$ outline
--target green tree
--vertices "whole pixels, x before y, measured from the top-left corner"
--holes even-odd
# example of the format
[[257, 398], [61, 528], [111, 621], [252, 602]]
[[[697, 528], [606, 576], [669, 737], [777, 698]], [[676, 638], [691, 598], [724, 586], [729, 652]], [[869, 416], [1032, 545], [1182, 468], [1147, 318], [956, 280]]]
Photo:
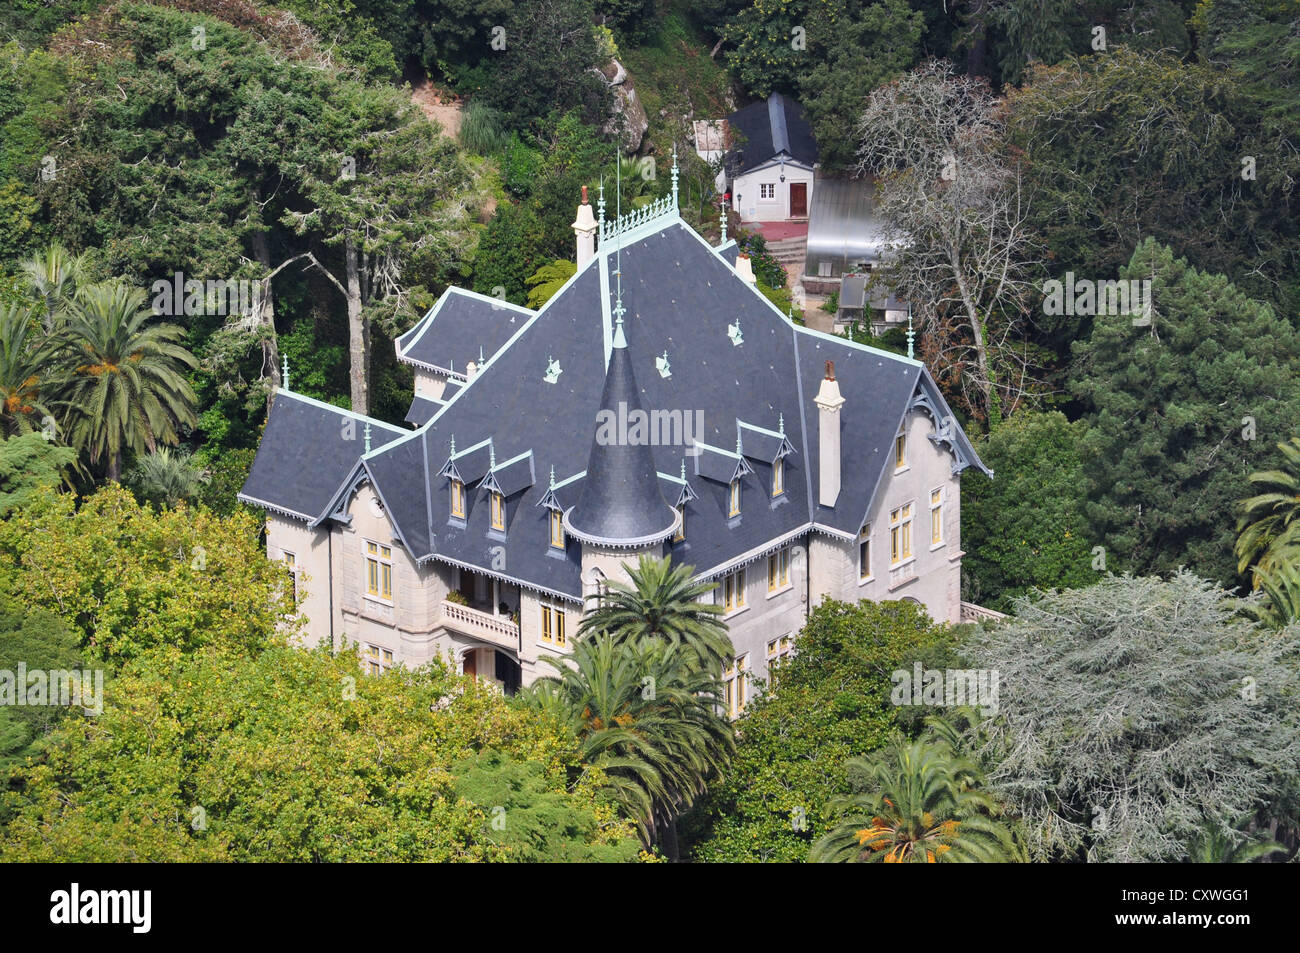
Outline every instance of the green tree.
[[123, 451], [153, 450], [159, 443], [177, 443], [180, 427], [197, 424], [194, 393], [184, 373], [195, 365], [195, 359], [179, 342], [185, 333], [179, 326], [157, 322], [144, 306], [145, 294], [119, 280], [83, 287], [67, 325], [67, 345], [61, 356], [69, 371], [59, 382], [59, 402], [69, 443], [85, 453], [92, 463], [106, 456], [108, 480], [117, 480], [121, 476]]
[[1268, 572], [1271, 566], [1295, 558], [1300, 550], [1300, 437], [1293, 437], [1277, 446], [1283, 457], [1282, 468], [1249, 474], [1249, 482], [1262, 491], [1240, 503], [1241, 514], [1237, 526], [1238, 537], [1234, 549], [1238, 559], [1237, 572], [1243, 574], [1253, 566], [1257, 571]]
[[526, 282], [529, 287], [527, 302], [528, 308], [539, 309], [556, 294], [559, 290], [576, 272], [576, 265], [572, 261], [557, 259], [549, 264], [544, 265], [531, 275]]
[[[597, 798], [598, 771], [570, 786], [569, 776], [578, 770], [574, 738], [564, 727], [438, 665], [365, 678], [353, 652], [312, 651], [278, 642], [255, 654], [225, 643], [184, 651], [175, 645], [153, 649], [106, 684], [104, 712], [94, 719], [68, 718], [48, 741], [45, 761], [21, 773], [22, 793], [8, 799], [14, 813], [0, 840], [0, 856], [7, 860], [121, 861], [202, 860], [289, 862], [512, 860], [543, 852], [552, 857], [627, 859], [636, 847], [629, 826]], [[510, 768], [494, 771], [472, 759], [486, 751], [498, 751], [515, 765], [530, 762], [522, 779]], [[504, 832], [494, 830], [492, 808], [473, 799], [500, 792], [508, 798]], [[561, 826], [538, 833], [546, 820]]]
[[1132, 315], [1098, 316], [1090, 340], [1075, 343], [1070, 389], [1087, 407], [1088, 430], [1081, 442], [1091, 536], [1106, 548], [1108, 567], [1163, 573], [1185, 565], [1202, 575], [1229, 584], [1237, 579], [1233, 557], [1234, 522], [1224, 516], [1235, 511], [1242, 487], [1260, 456], [1259, 444], [1290, 430], [1300, 413], [1300, 339], [1288, 321], [1278, 318], [1269, 306], [1249, 298], [1223, 276], [1200, 272], [1152, 238], [1137, 247], [1130, 263], [1119, 275], [1122, 280], [1151, 281], [1151, 325], [1136, 326]]
[[822, 819], [831, 799], [852, 793], [845, 766], [850, 759], [873, 752], [891, 742], [902, 710], [891, 705], [891, 673], [921, 661], [928, 666], [948, 659], [953, 639], [947, 627], [934, 624], [917, 603], [864, 601], [854, 605], [828, 600], [816, 607], [796, 639], [796, 652], [778, 668], [778, 691], [761, 691], [737, 721], [738, 745], [726, 775], [711, 786], [707, 796], [687, 823], [694, 859], [708, 862], [803, 861], [812, 843], [827, 831]]
[[1081, 422], [1070, 423], [1060, 412], [1021, 411], [1000, 424], [978, 447], [982, 459], [995, 473], [992, 479], [969, 473], [962, 483], [963, 586], [968, 599], [1006, 612], [1015, 598], [1033, 589], [1072, 588], [1093, 584], [1097, 579], [1083, 506], [1083, 475], [1079, 444], [1087, 427]]
[[1300, 628], [1271, 632], [1243, 618], [1241, 600], [1185, 571], [1168, 579], [1110, 576], [1095, 586], [1021, 601], [1011, 622], [978, 630], [962, 649], [970, 665], [999, 672], [998, 711], [974, 728], [970, 748], [987, 775], [989, 792], [1021, 814], [1032, 859], [1131, 862], [1177, 861], [1207, 820], [1226, 829], [1248, 814], [1262, 826], [1277, 824], [1281, 836], [1296, 842], [1295, 795], [1300, 784], [1300, 717], [1293, 702], [1300, 687]]
[[182, 450], [174, 453], [167, 448], [161, 448], [138, 458], [135, 467], [127, 475], [126, 483], [142, 502], [150, 503], [158, 507], [173, 507], [183, 501], [189, 501], [200, 495], [205, 479], [203, 472], [191, 462], [190, 454]]
[[829, 808], [837, 818], [835, 826], [809, 850], [810, 862], [882, 862], [886, 863], [995, 862], [1008, 860], [1013, 851], [1010, 832], [990, 815], [996, 814], [998, 805], [978, 788], [982, 780], [976, 767], [951, 749], [940, 737], [932, 734], [914, 741], [898, 740], [871, 757], [853, 759], [845, 768], [855, 793], [835, 800]]
[[209, 644], [239, 645], [250, 651], [262, 645], [278, 628], [295, 629], [295, 607], [289, 602], [282, 565], [268, 561], [257, 536], [262, 517], [239, 512], [228, 518], [184, 507], [158, 512], [138, 503], [126, 489], [112, 484], [81, 500], [45, 489], [0, 524], [0, 588], [28, 607], [53, 612], [71, 627], [90, 656], [116, 665], [156, 645], [175, 644], [190, 650]]
[[54, 347], [40, 335], [32, 310], [23, 304], [0, 305], [0, 427], [5, 435], [28, 434], [37, 428], [46, 430], [53, 419], [51, 407], [53, 403], [50, 394]]
[[73, 302], [79, 285], [84, 281], [86, 270], [85, 255], [74, 255], [57, 242], [19, 263], [19, 268], [40, 308], [41, 320], [45, 333], [50, 336], [60, 326]]
[[579, 739], [581, 762], [603, 773], [606, 790], [637, 825], [646, 843], [664, 842], [671, 857], [677, 857], [676, 817], [695, 802], [709, 779], [725, 768], [734, 745], [730, 726], [721, 710], [721, 685], [716, 672], [703, 670], [688, 644], [650, 638], [617, 640], [606, 632], [594, 632], [579, 639], [569, 660], [546, 659], [558, 669], [558, 675], [535, 681], [528, 695], [533, 704], [566, 720]]
[[734, 651], [721, 616], [721, 606], [700, 601], [701, 597], [716, 588], [716, 583], [695, 581], [693, 577], [693, 567], [674, 563], [669, 558], [657, 559], [642, 555], [636, 568], [625, 566], [632, 584], [610, 581], [607, 591], [587, 597], [594, 605], [581, 622], [578, 632], [579, 638], [594, 632], [607, 632], [616, 643], [654, 641], [680, 648], [697, 660], [698, 668], [717, 674]]
[[0, 440], [0, 517], [4, 517], [13, 510], [25, 506], [42, 488], [56, 486], [62, 481], [64, 469], [75, 464], [77, 454], [73, 449], [53, 443], [42, 433], [33, 432]]
[[808, 56], [799, 78], [798, 90], [819, 147], [819, 161], [827, 171], [848, 171], [856, 161], [855, 139], [849, 132], [855, 128], [870, 91], [897, 74], [914, 66], [920, 57], [924, 17], [905, 0], [880, 0], [860, 6], [841, 3], [835, 19], [814, 15], [808, 23], [809, 41], [821, 55]]

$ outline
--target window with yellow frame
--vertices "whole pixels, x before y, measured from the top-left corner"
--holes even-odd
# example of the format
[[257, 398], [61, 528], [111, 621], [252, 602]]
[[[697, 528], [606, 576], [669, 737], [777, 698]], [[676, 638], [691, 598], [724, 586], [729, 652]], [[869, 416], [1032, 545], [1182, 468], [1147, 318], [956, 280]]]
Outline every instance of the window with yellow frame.
[[890, 519], [891, 554], [891, 564], [897, 564], [912, 557], [912, 503], [907, 503], [891, 512]]
[[676, 542], [684, 541], [685, 537], [686, 516], [685, 513], [685, 504], [676, 507], [679, 517], [678, 526], [671, 541]]
[[366, 545], [366, 565], [367, 595], [391, 601], [393, 593], [392, 581], [393, 577], [391, 553], [391, 547], [367, 540]]
[[735, 517], [740, 515], [741, 489], [741, 484], [739, 479], [735, 479], [730, 483], [729, 504], [729, 517]]
[[550, 545], [554, 548], [562, 550], [565, 549], [565, 538], [561, 512], [557, 510], [550, 510]]
[[453, 479], [450, 483], [451, 502], [450, 503], [450, 512], [452, 517], [462, 519], [465, 517], [464, 494], [464, 484], [459, 480]]
[[491, 528], [495, 530], [504, 531], [505, 527], [504, 498], [499, 492], [492, 491], [490, 494], [490, 506]]
[[779, 457], [773, 462], [772, 485], [772, 497], [780, 496], [784, 491], [784, 459]]
[[747, 654], [732, 658], [724, 672], [724, 703], [729, 717], [734, 718], [741, 714], [748, 700], [749, 682], [749, 658]]
[[789, 585], [789, 575], [790, 553], [789, 547], [785, 547], [768, 556], [768, 589], [769, 593], [775, 592]]
[[723, 601], [724, 611], [729, 613], [744, 607], [745, 603], [745, 570], [741, 569], [724, 577], [723, 584]]
[[906, 467], [906, 437], [904, 432], [900, 431], [896, 438], [895, 445], [895, 464], [896, 470]]
[[943, 506], [943, 493], [942, 488], [931, 490], [930, 499], [931, 529], [932, 545], [940, 545], [943, 541], [942, 512]]
[[563, 608], [544, 603], [541, 606], [541, 642], [561, 648], [567, 644], [566, 625], [566, 619]]

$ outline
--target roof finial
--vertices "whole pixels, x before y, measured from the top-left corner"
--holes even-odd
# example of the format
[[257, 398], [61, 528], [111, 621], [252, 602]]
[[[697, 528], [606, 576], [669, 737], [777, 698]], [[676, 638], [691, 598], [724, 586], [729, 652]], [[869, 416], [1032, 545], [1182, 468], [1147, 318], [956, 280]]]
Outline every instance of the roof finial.
[[672, 191], [672, 202], [674, 210], [678, 208], [678, 186], [679, 170], [677, 158], [677, 147], [674, 139], [673, 145], [672, 156], [673, 160], [671, 169]]
[[914, 350], [913, 343], [915, 335], [913, 328], [911, 305], [909, 301], [908, 310], [908, 330], [906, 334], [908, 346], [907, 355], [909, 359], [914, 359]]
[[371, 425], [369, 421], [366, 421], [364, 428], [364, 447], [367, 454], [371, 451]]
[[485, 361], [483, 349], [482, 345], [480, 345], [480, 350], [478, 363], [481, 368]]
[[736, 454], [739, 456], [742, 452], [742, 436], [740, 430], [738, 426], [737, 432], [736, 449]]
[[727, 231], [727, 205], [725, 201], [720, 204], [721, 238], [721, 244], [724, 245], [728, 242]]
[[606, 204], [604, 195], [603, 174], [600, 179], [599, 189], [598, 210], [598, 218], [600, 239], [603, 241], [605, 236], [605, 210]]
[[456, 454], [454, 432], [450, 437], [450, 456], [454, 458]]
[[554, 490], [556, 485], [555, 476], [555, 469], [553, 465], [550, 468], [549, 488], [552, 492]]
[[784, 420], [783, 413], [779, 413], [779, 434], [784, 438]]
[[495, 454], [494, 443], [489, 439], [489, 470], [495, 469], [496, 466], [495, 461]]
[[287, 354], [284, 354], [282, 358], [282, 368], [281, 389], [285, 391], [290, 391], [290, 383], [289, 360]]
[[680, 472], [681, 478], [684, 482], [686, 478], [686, 461], [685, 456], [683, 456], [680, 467]]
[[[613, 312], [616, 319], [615, 333], [613, 347], [627, 347], [622, 327], [624, 310], [621, 297], [621, 228], [616, 237], [616, 304]], [[621, 155], [616, 154], [616, 223], [621, 219]]]

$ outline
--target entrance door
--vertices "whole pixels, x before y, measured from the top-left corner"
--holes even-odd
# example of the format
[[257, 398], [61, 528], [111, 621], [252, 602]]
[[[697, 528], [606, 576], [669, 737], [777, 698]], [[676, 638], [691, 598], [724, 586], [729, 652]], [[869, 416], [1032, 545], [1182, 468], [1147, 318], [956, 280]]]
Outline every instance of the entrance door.
[[477, 677], [477, 659], [478, 653], [477, 649], [470, 649], [464, 654], [463, 661], [463, 671], [465, 675]]
[[790, 201], [791, 205], [790, 218], [806, 218], [808, 213], [807, 192], [807, 183], [790, 183]]

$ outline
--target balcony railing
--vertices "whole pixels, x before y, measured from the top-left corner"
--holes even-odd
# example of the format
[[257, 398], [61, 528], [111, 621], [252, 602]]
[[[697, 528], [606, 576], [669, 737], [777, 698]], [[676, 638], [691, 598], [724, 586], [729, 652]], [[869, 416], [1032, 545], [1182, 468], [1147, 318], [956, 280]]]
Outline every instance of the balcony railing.
[[494, 645], [513, 651], [518, 651], [520, 644], [520, 627], [507, 616], [501, 616], [448, 601], [443, 601], [443, 622], [446, 626]]
[[1007, 619], [1008, 615], [972, 603], [963, 601], [961, 605], [961, 622], [966, 623], [988, 621], [1001, 621]]

